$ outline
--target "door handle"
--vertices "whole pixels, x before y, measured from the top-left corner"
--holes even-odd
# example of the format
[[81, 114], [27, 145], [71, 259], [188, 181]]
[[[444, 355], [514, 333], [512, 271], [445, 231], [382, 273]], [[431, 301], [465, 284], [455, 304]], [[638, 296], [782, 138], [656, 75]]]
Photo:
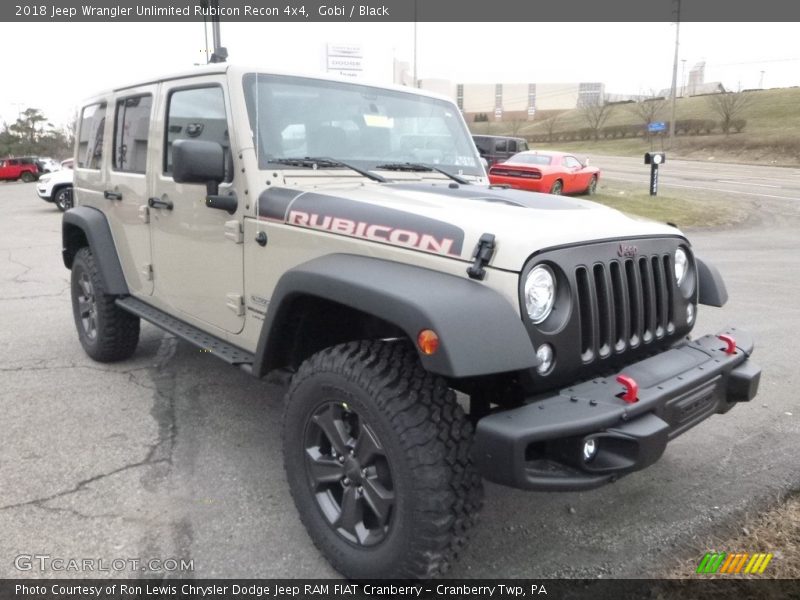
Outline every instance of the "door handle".
[[121, 193], [108, 190], [104, 190], [104, 197], [105, 199], [122, 201], [122, 195]]
[[157, 197], [152, 197], [148, 199], [148, 205], [152, 208], [162, 208], [168, 210], [173, 210], [173, 205], [172, 201], [168, 200], [163, 200]]

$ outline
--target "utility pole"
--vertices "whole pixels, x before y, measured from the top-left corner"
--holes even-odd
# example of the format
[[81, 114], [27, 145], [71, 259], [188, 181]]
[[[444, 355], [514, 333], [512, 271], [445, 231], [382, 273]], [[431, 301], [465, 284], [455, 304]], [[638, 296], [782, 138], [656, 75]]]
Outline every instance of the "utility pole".
[[676, 128], [676, 103], [677, 77], [679, 54], [680, 13], [681, 5], [681, 0], [676, 0], [677, 8], [676, 31], [672, 81], [671, 94], [671, 115], [669, 135], [669, 142], [670, 148], [674, 145], [674, 141]]
[[413, 87], [415, 88], [419, 87], [418, 82], [417, 59], [417, 0], [414, 0], [414, 18], [413, 41]]
[[764, 76], [765, 72], [766, 71], [762, 70], [760, 71], [760, 75], [759, 88], [762, 89], [763, 89]]

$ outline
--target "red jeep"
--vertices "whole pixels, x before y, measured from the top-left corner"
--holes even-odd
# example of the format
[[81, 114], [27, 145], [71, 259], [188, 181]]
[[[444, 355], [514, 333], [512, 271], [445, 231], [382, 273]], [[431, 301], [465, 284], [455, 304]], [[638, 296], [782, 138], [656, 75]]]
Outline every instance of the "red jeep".
[[18, 158], [7, 158], [0, 161], [0, 180], [16, 180], [21, 179], [25, 182], [31, 182], [38, 179], [38, 171], [37, 166], [33, 163], [23, 162], [23, 160]]

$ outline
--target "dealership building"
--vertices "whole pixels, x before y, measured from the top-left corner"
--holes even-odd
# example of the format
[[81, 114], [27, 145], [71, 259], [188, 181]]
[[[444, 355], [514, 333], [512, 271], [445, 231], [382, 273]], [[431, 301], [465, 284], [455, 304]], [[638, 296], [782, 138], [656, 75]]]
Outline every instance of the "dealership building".
[[442, 79], [421, 79], [418, 84], [420, 88], [450, 97], [455, 101], [468, 121], [473, 121], [477, 115], [479, 121], [485, 114], [487, 119], [495, 121], [532, 120], [538, 111], [560, 111], [605, 103], [605, 87], [603, 83], [595, 82], [567, 83], [455, 83]]

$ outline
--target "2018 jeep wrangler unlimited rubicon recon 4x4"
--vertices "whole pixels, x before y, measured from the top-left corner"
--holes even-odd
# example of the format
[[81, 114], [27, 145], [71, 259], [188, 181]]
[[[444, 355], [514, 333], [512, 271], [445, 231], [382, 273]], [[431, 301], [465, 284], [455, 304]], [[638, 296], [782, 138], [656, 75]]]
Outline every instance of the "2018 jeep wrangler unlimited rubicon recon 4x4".
[[484, 168], [457, 106], [449, 100], [412, 89], [379, 87], [318, 77], [299, 77], [218, 64], [98, 94], [82, 107], [75, 153], [74, 206], [63, 218], [63, 259], [70, 273], [74, 317], [81, 345], [95, 361], [118, 361], [135, 353], [142, 318], [258, 377], [279, 369], [291, 374], [282, 427], [286, 476], [299, 513], [313, 541], [336, 569], [350, 578], [434, 576], [445, 571], [463, 544], [482, 504], [481, 478], [514, 487], [535, 490], [582, 490], [600, 486], [656, 462], [670, 440], [707, 418], [755, 397], [761, 371], [748, 360], [754, 345], [748, 333], [733, 328], [689, 341], [698, 304], [723, 305], [727, 293], [718, 271], [694, 255], [687, 239], [674, 227], [635, 219], [588, 201], [488, 187]]

